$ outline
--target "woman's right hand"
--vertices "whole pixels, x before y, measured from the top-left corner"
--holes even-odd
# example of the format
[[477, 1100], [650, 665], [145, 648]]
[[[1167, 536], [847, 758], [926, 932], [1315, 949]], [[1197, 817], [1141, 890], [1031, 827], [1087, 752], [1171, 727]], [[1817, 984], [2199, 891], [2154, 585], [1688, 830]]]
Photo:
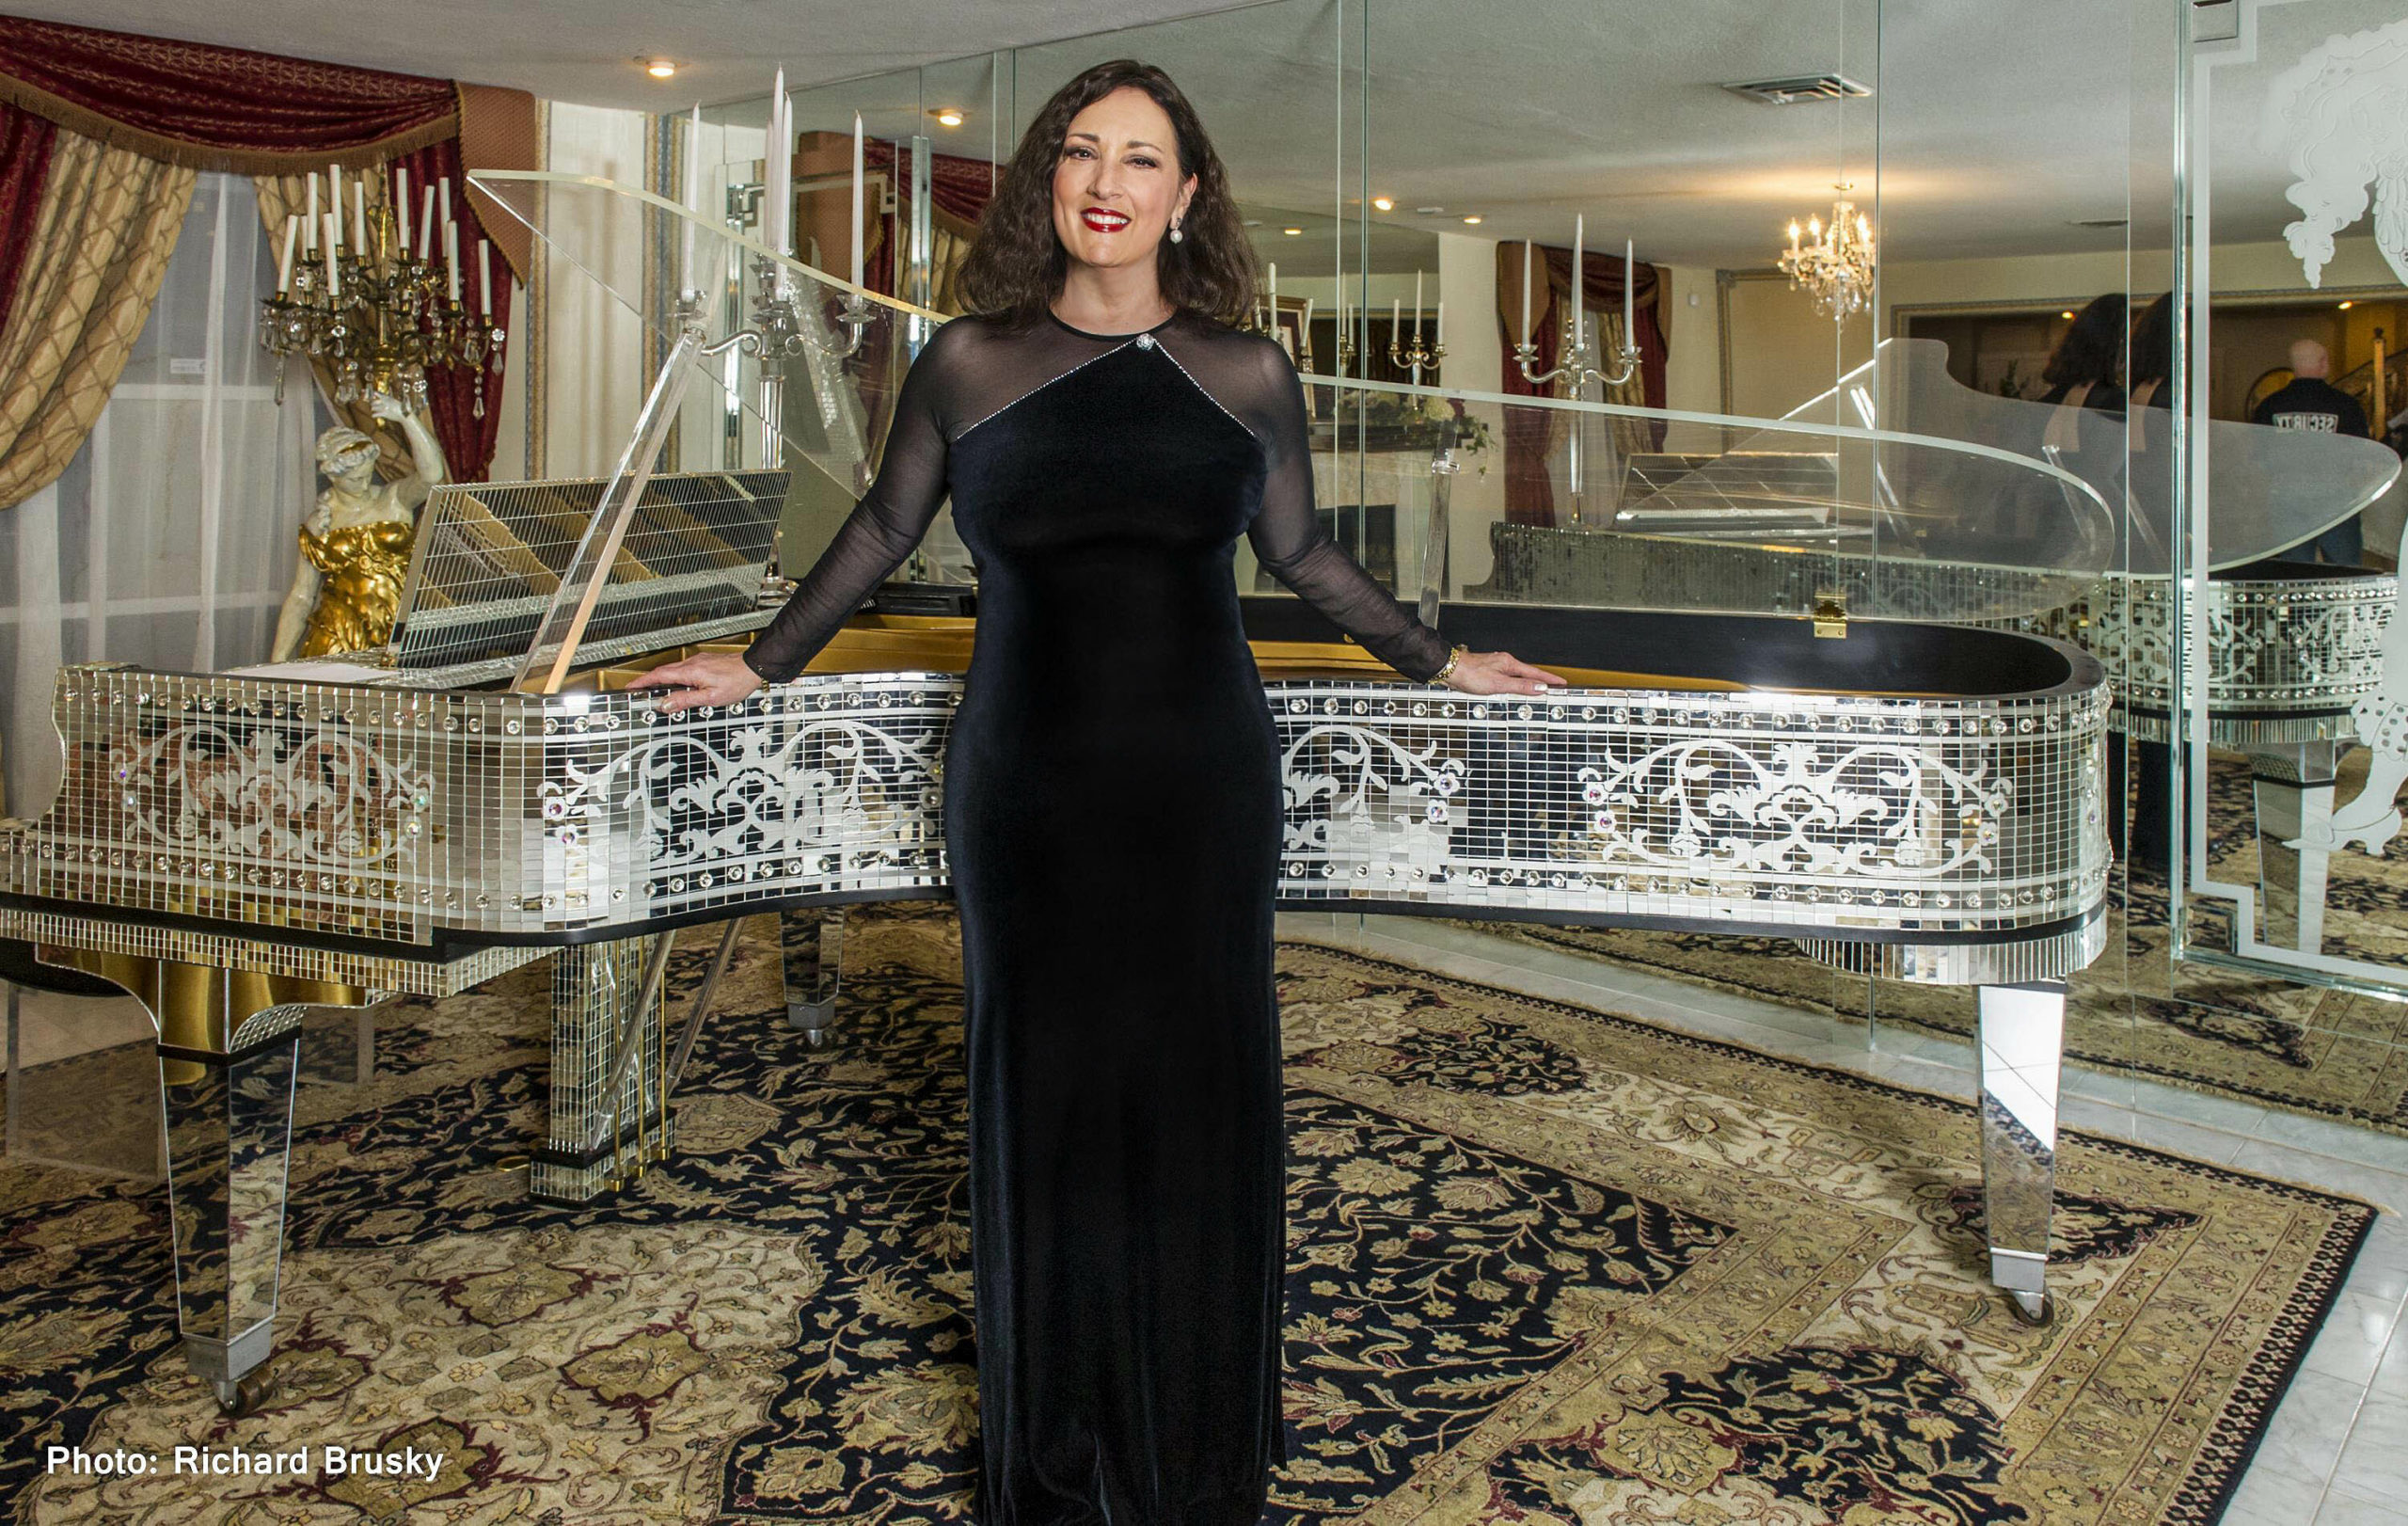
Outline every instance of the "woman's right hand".
[[630, 690], [663, 689], [658, 704], [662, 712], [673, 714], [696, 706], [725, 706], [745, 698], [763, 686], [766, 681], [735, 653], [707, 652], [657, 667], [628, 684]]

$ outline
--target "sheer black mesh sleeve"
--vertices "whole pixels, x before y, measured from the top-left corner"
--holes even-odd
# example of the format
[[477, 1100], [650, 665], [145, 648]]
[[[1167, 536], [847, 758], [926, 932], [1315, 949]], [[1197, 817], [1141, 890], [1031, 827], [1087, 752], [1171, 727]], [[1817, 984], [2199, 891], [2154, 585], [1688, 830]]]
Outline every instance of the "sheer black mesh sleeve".
[[1268, 459], [1262, 504], [1248, 529], [1248, 538], [1260, 564], [1372, 654], [1409, 678], [1426, 681], [1445, 664], [1450, 647], [1445, 639], [1392, 596], [1327, 533], [1317, 515], [1309, 447], [1309, 419], [1302, 382], [1280, 345], [1257, 337], [1259, 394], [1244, 411], [1261, 436]]
[[765, 679], [780, 683], [798, 675], [878, 586], [896, 569], [925, 535], [947, 493], [946, 373], [950, 368], [949, 323], [939, 329], [906, 372], [877, 477], [788, 599], [742, 657]]

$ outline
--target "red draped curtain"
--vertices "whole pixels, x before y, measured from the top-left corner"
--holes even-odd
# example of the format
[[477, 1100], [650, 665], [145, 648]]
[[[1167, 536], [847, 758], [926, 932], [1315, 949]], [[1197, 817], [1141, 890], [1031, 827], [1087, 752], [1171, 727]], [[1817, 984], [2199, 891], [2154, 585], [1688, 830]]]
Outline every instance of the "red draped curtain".
[[[273, 233], [280, 234], [282, 203], [276, 183], [338, 164], [354, 168], [405, 163], [414, 177], [450, 174], [463, 195], [453, 203], [467, 262], [481, 236], [522, 277], [531, 257], [529, 230], [503, 213], [479, 215], [482, 198], [467, 191], [465, 167], [535, 167], [534, 101], [523, 92], [0, 15], [0, 326], [5, 326], [30, 261], [71, 252], [32, 249], [55, 135], [69, 132], [171, 165], [259, 177]], [[456, 478], [482, 481], [489, 469], [499, 412], [498, 377], [486, 376], [484, 417], [476, 417], [474, 378], [447, 367], [430, 376], [430, 413]], [[496, 279], [496, 320], [506, 325], [510, 281]]]
[[[986, 160], [931, 152], [930, 191], [939, 246], [933, 262], [931, 307], [940, 312], [958, 312], [958, 304], [951, 303], [952, 275], [999, 180], [1002, 167]], [[864, 173], [891, 175], [897, 189], [897, 212], [877, 221], [875, 236], [865, 243], [863, 282], [873, 291], [895, 296], [897, 233], [908, 212], [912, 166], [910, 151], [889, 141], [863, 142]]]
[[[1590, 253], [1583, 258], [1583, 303], [1598, 333], [1592, 342], [1609, 353], [1617, 340], [1625, 282], [1632, 285], [1640, 369], [1632, 382], [1608, 391], [1608, 401], [1659, 408], [1665, 405], [1666, 311], [1669, 285], [1660, 267], [1640, 262], [1626, 270], [1622, 258]], [[1554, 497], [1547, 464], [1568, 424], [1568, 416], [1552, 410], [1509, 408], [1506, 421], [1506, 512], [1508, 522], [1550, 526], [1555, 523]], [[1533, 246], [1530, 263], [1530, 338], [1537, 347], [1536, 369], [1544, 373], [1558, 364], [1560, 332], [1569, 315], [1573, 257], [1569, 248]], [[1497, 247], [1497, 318], [1505, 355], [1501, 390], [1517, 396], [1560, 396], [1554, 385], [1541, 387], [1523, 380], [1513, 348], [1520, 340], [1524, 245], [1500, 242]], [[1618, 420], [1615, 432], [1624, 449], [1654, 449], [1660, 430], [1636, 421], [1626, 428]], [[1592, 356], [1601, 369], [1610, 368], [1608, 356]]]

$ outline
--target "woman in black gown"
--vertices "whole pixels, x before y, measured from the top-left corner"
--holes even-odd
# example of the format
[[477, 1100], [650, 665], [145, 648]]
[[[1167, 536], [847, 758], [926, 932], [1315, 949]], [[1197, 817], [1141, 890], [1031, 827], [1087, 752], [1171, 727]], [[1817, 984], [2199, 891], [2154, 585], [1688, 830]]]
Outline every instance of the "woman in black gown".
[[1262, 564], [1405, 676], [1476, 693], [1538, 692], [1563, 680], [1505, 654], [1450, 651], [1329, 539], [1314, 512], [1304, 389], [1279, 345], [1229, 326], [1256, 298], [1253, 257], [1217, 158], [1186, 100], [1160, 71], [1124, 59], [1088, 70], [1059, 91], [1031, 124], [985, 215], [961, 283], [974, 314], [943, 324], [907, 373], [877, 480], [782, 612], [745, 655], [691, 658], [649, 674], [667, 709], [727, 702], [797, 673], [918, 542], [946, 494], [980, 580], [977, 641], [945, 756], [944, 829], [963, 941], [983, 1526], [1251, 1526], [1284, 1448], [1278, 1402], [1285, 1163], [1272, 914], [1282, 806], [1274, 726], [1241, 623], [1232, 556], [1245, 534]]

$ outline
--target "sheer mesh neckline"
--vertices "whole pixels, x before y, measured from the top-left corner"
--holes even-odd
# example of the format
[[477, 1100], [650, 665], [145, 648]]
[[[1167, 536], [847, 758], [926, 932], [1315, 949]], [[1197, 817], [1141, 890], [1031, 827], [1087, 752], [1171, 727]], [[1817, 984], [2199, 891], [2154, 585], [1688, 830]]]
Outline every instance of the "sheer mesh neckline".
[[1061, 318], [1048, 305], [1045, 310], [1047, 317], [1055, 325], [1067, 331], [1084, 338], [1109, 341], [1133, 339], [1142, 335], [1158, 334], [1177, 321], [1181, 314], [1181, 310], [1175, 310], [1170, 317], [1148, 329], [1124, 333], [1100, 333], [1076, 327]]

